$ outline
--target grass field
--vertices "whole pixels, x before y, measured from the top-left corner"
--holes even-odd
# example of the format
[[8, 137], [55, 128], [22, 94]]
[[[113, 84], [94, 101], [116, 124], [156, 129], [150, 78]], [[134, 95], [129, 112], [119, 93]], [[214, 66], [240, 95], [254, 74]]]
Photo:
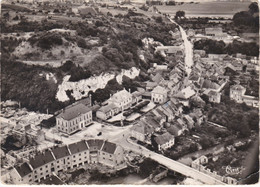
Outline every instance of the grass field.
[[248, 10], [248, 6], [249, 6], [251, 2], [200, 2], [202, 3], [194, 4], [186, 4], [174, 6], [166, 6], [164, 5], [160, 6], [156, 6], [160, 12], [165, 13], [171, 15], [175, 15], [176, 12], [180, 10], [185, 11], [186, 18], [187, 17], [221, 17], [232, 18], [235, 13]]

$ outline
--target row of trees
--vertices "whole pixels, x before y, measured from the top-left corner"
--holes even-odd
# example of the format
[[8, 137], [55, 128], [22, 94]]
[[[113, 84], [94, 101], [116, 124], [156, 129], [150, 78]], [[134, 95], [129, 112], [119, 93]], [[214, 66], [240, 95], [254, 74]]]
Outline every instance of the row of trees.
[[247, 11], [243, 11], [236, 13], [233, 17], [233, 21], [237, 27], [238, 26], [245, 25], [245, 26], [254, 27], [259, 29], [259, 10], [258, 3], [256, 2], [254, 2], [249, 5], [249, 10]]
[[231, 43], [227, 45], [222, 41], [218, 41], [209, 39], [204, 39], [202, 40], [196, 41], [194, 44], [194, 49], [205, 50], [207, 54], [208, 53], [221, 54], [226, 54], [233, 55], [231, 54], [241, 53], [250, 56], [258, 56], [259, 54], [259, 46], [255, 43], [251, 43], [243, 42], [235, 40]]

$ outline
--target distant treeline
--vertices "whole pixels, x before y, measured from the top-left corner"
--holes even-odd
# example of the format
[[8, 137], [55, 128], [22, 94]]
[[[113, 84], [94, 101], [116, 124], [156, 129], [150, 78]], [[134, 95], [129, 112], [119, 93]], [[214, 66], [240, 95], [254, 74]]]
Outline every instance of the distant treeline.
[[244, 54], [248, 56], [258, 56], [259, 54], [259, 46], [255, 43], [250, 43], [242, 42], [235, 40], [231, 43], [226, 45], [223, 41], [219, 41], [208, 39], [204, 39], [202, 40], [196, 41], [194, 44], [194, 49], [203, 50], [207, 51], [206, 52], [206, 53], [223, 54], [227, 54], [231, 55], [233, 54], [240, 53]]

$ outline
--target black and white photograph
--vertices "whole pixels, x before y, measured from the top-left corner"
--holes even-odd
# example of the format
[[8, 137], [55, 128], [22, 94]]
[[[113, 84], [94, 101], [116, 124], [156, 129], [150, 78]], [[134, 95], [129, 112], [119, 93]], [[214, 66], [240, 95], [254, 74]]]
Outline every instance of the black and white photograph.
[[0, 46], [1, 71], [0, 88], [1, 98], [0, 102], [1, 186], [28, 185], [187, 185], [234, 185], [257, 184], [259, 179], [259, 0], [0, 0], [1, 7]]

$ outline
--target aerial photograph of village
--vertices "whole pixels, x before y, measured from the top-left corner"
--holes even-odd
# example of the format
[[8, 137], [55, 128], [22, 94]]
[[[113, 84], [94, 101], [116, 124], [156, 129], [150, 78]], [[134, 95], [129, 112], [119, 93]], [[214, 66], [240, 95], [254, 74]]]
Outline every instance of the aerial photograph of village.
[[51, 185], [124, 185], [224, 185], [257, 184], [259, 179], [259, 8], [258, 0], [23, 0], [1, 0], [1, 49], [0, 53], [1, 63], [1, 110], [0, 114], [1, 144], [1, 185]]

